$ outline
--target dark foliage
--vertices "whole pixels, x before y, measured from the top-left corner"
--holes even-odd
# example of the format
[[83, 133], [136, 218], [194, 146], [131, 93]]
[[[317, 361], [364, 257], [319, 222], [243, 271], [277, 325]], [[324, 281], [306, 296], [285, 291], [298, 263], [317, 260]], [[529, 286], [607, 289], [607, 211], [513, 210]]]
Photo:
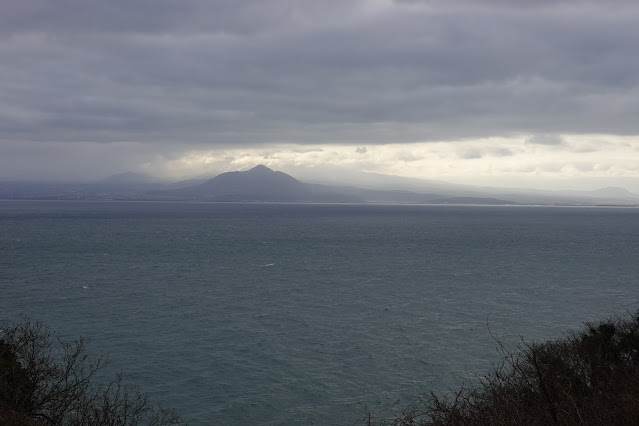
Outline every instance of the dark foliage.
[[85, 341], [81, 339], [70, 343], [52, 337], [50, 329], [40, 323], [26, 319], [22, 322], [4, 327], [0, 331], [0, 424], [17, 425], [107, 425], [130, 426], [143, 424], [156, 426], [184, 424], [176, 412], [152, 405], [147, 395], [142, 393], [136, 388], [124, 384], [120, 373], [106, 385], [97, 385], [94, 380], [97, 373], [106, 366], [106, 357], [92, 359], [85, 352]]
[[639, 313], [627, 318], [613, 318], [597, 323], [588, 323], [583, 331], [570, 333], [561, 339], [538, 343], [523, 343], [513, 352], [500, 345], [501, 361], [492, 372], [480, 378], [478, 386], [464, 387], [452, 393], [425, 395], [418, 404], [405, 410], [392, 421], [368, 418], [365, 422], [369, 424], [389, 424], [397, 426], [497, 425], [627, 425], [639, 423]]

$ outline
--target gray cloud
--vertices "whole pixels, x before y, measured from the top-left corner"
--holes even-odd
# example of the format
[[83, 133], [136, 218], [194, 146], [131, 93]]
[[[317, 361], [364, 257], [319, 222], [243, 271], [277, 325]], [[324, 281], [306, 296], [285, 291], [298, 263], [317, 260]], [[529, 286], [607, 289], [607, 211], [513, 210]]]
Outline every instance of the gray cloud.
[[[503, 0], [461, 1], [397, 1], [387, 4], [363, 1], [319, 0], [307, 3], [294, 0], [181, 0], [76, 1], [4, 0], [0, 6], [0, 144], [17, 143], [34, 144], [33, 153], [49, 142], [139, 143], [163, 154], [170, 145], [224, 147], [251, 146], [276, 142], [368, 144], [444, 140], [525, 134], [600, 133], [628, 135], [639, 133], [639, 26], [639, 3], [628, 1], [576, 1], [512, 2]], [[529, 143], [561, 145], [533, 137]]]
[[484, 155], [480, 150], [476, 149], [470, 149], [464, 151], [459, 154], [459, 157], [463, 159], [479, 159], [483, 157]]
[[514, 155], [514, 154], [510, 149], [504, 148], [497, 148], [492, 151], [492, 154], [497, 157], [509, 157]]
[[561, 146], [565, 145], [565, 141], [561, 136], [557, 135], [542, 134], [538, 134], [531, 137], [526, 140], [527, 143], [535, 145], [557, 146]]
[[397, 156], [397, 159], [403, 162], [413, 162], [423, 160], [423, 157], [414, 154], [409, 152], [399, 152]]
[[507, 148], [499, 147], [484, 146], [484, 147], [471, 148], [463, 150], [458, 153], [458, 157], [462, 159], [479, 159], [489, 157], [509, 157], [514, 155], [513, 151]]

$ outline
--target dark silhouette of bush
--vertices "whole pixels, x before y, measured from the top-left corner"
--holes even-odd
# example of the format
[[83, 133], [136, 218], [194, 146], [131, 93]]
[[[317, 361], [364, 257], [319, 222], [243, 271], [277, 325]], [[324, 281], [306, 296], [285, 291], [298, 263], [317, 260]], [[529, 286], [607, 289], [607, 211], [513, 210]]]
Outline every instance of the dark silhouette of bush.
[[21, 323], [5, 326], [0, 331], [0, 425], [99, 425], [131, 426], [142, 424], [156, 426], [185, 424], [175, 411], [152, 404], [148, 396], [135, 387], [124, 384], [121, 373], [109, 382], [101, 385], [95, 383], [96, 374], [107, 365], [106, 357], [91, 358], [85, 352], [85, 341], [80, 339], [70, 343], [52, 338], [50, 329], [39, 322], [24, 319]]
[[477, 385], [442, 394], [433, 393], [423, 396], [418, 403], [403, 410], [397, 417], [390, 421], [368, 416], [365, 424], [389, 424], [397, 426], [494, 425], [624, 425], [639, 424], [639, 312], [627, 318], [614, 317], [597, 323], [587, 323], [583, 330], [569, 333], [557, 340], [534, 343], [521, 343], [513, 352], [500, 344], [499, 349], [502, 359], [492, 372], [479, 378]]

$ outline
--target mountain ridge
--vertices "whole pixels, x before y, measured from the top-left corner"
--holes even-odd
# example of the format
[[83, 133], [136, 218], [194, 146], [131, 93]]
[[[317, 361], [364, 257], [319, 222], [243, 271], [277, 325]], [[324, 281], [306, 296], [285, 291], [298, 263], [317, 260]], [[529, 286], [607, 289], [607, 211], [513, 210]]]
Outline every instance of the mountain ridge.
[[[224, 172], [210, 179], [195, 179], [169, 183], [148, 180], [148, 176], [129, 172], [116, 175], [94, 183], [75, 183], [0, 182], [0, 199], [121, 200], [196, 201], [231, 202], [352, 203], [429, 204], [514, 205], [564, 205], [585, 206], [608, 205], [639, 206], [639, 196], [619, 187], [610, 187], [589, 191], [552, 191], [466, 186], [426, 180], [420, 186], [420, 179], [410, 179], [410, 189], [392, 189], [393, 185], [388, 184], [376, 189], [359, 187], [352, 184], [337, 185], [304, 182], [284, 172], [272, 170], [262, 163], [248, 170]], [[400, 183], [405, 179], [398, 176], [389, 176], [388, 182]], [[379, 182], [386, 175], [376, 175]], [[332, 176], [335, 182], [342, 181]]]
[[280, 171], [275, 171], [261, 164], [245, 171], [225, 172], [199, 185], [170, 192], [159, 191], [155, 194], [182, 196], [209, 201], [256, 201], [279, 202], [318, 202], [341, 203], [387, 203], [410, 204], [484, 204], [506, 205], [515, 203], [507, 200], [503, 200], [492, 197], [482, 197], [476, 194], [469, 194], [463, 197], [451, 197], [441, 193], [420, 193], [412, 191], [381, 189], [366, 189], [350, 186], [328, 185], [302, 182], [288, 174]]

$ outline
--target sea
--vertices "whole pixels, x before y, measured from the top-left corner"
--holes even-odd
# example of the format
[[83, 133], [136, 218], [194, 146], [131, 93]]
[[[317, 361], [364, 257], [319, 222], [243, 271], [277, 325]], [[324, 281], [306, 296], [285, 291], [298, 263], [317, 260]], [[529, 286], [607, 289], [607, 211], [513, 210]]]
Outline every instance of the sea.
[[558, 338], [588, 322], [636, 312], [639, 307], [639, 209], [614, 207], [474, 206], [315, 204], [43, 201], [0, 201], [0, 323], [16, 323], [24, 316], [45, 323], [63, 340], [86, 338], [90, 355], [109, 354], [108, 374], [122, 371], [126, 383], [137, 385], [155, 401], [178, 410], [190, 425], [353, 425], [370, 415], [389, 418], [427, 392], [446, 392], [473, 383], [500, 361], [499, 346], [515, 349], [523, 343]]

